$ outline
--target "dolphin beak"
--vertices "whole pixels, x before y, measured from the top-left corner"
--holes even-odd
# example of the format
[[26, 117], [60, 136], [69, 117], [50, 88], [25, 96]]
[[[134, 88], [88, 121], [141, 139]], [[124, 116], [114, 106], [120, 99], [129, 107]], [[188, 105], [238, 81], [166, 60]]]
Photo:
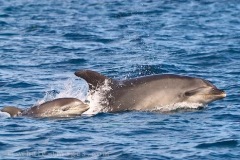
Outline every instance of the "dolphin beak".
[[223, 98], [225, 98], [227, 95], [225, 91], [224, 90], [220, 96]]
[[225, 91], [218, 89], [217, 88], [214, 92], [214, 95], [220, 99], [225, 98], [227, 95]]

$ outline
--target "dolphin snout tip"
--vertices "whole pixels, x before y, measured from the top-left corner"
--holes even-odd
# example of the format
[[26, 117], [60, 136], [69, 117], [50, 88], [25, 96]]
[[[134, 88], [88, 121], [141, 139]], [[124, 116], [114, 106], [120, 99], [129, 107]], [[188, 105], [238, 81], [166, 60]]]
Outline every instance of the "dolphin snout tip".
[[221, 95], [224, 99], [227, 95], [225, 91], [224, 91], [223, 90]]
[[225, 98], [227, 95], [225, 91], [221, 90], [219, 90], [218, 96], [221, 98]]

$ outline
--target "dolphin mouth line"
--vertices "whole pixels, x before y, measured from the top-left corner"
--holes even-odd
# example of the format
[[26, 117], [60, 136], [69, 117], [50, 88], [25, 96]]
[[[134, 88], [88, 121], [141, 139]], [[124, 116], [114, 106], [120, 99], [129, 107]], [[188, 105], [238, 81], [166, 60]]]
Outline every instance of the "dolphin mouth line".
[[217, 94], [202, 94], [205, 96], [211, 96], [224, 98], [228, 95], [224, 92], [225, 93]]

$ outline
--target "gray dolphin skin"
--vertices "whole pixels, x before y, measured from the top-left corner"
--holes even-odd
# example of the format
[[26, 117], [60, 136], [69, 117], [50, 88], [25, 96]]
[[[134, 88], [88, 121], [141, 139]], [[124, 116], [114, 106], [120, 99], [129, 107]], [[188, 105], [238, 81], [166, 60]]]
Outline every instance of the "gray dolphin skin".
[[20, 115], [21, 115], [23, 110], [20, 109], [16, 107], [10, 106], [6, 106], [8, 107], [4, 107], [2, 110], [1, 108], [1, 112], [5, 112], [9, 113], [11, 117], [16, 117]]
[[59, 98], [54, 100], [46, 102], [40, 105], [31, 107], [31, 108], [24, 110], [22, 110], [16, 107], [5, 107], [0, 111], [9, 113], [11, 117], [22, 116], [27, 116], [39, 118], [51, 118], [49, 117], [56, 118], [60, 118], [73, 117], [80, 116], [81, 114], [89, 109], [89, 106], [83, 103], [82, 101], [75, 98]]
[[226, 97], [226, 93], [222, 90], [219, 89], [208, 81], [203, 79], [185, 76], [169, 74], [158, 75], [154, 75], [136, 78], [120, 81], [114, 80], [98, 73], [94, 71], [88, 70], [79, 70], [75, 72], [75, 75], [87, 81], [90, 89], [90, 93], [92, 92], [104, 84], [106, 80], [111, 88], [111, 89], [102, 95], [107, 101], [101, 106], [107, 106], [108, 112], [117, 112], [131, 110], [153, 110], [157, 107], [167, 107], [168, 105], [172, 105], [180, 103], [199, 104], [202, 106], [219, 99]]

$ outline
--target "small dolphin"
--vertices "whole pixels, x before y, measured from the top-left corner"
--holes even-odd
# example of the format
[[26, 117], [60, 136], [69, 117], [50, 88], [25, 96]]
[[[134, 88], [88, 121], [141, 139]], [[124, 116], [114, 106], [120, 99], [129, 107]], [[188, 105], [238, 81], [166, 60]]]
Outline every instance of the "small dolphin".
[[81, 101], [75, 98], [61, 98], [46, 102], [40, 105], [31, 107], [31, 108], [24, 110], [18, 109], [20, 108], [10, 106], [6, 107], [5, 107], [0, 111], [9, 113], [11, 117], [22, 116], [28, 116], [41, 118], [45, 118], [49, 117], [56, 118], [63, 117], [61, 118], [68, 117], [73, 117], [80, 116], [81, 114], [89, 109], [89, 106]]
[[96, 91], [107, 82], [111, 89], [103, 93], [104, 102], [101, 106], [106, 106], [105, 110], [109, 112], [116, 112], [130, 110], [139, 110], [152, 111], [159, 107], [162, 108], [166, 108], [172, 105], [183, 104], [198, 104], [199, 108], [209, 103], [222, 98], [226, 97], [226, 93], [222, 90], [219, 89], [208, 81], [200, 78], [169, 74], [158, 75], [154, 75], [136, 78], [120, 81], [109, 78], [94, 71], [88, 70], [79, 70], [75, 72], [75, 75], [86, 80], [89, 85], [90, 93], [94, 93]]

